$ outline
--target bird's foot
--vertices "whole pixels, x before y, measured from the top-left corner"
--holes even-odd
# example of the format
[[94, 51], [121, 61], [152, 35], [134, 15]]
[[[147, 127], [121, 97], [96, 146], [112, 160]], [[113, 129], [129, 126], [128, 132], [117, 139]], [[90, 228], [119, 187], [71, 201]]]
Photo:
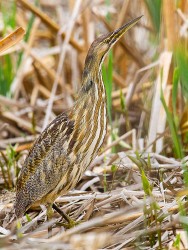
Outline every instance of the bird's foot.
[[78, 225], [79, 224], [81, 223], [77, 221], [75, 221], [69, 217], [68, 216], [69, 220], [67, 223], [61, 222], [56, 223], [57, 226], [62, 226], [67, 229], [69, 229], [74, 227]]

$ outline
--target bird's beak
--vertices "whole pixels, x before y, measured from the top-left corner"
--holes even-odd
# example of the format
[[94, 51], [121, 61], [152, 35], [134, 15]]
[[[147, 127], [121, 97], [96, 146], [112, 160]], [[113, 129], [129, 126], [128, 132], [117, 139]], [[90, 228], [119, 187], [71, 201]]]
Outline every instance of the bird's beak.
[[139, 21], [142, 16], [141, 16], [139, 17], [138, 17], [132, 20], [124, 25], [118, 29], [110, 33], [106, 39], [106, 42], [110, 45], [112, 45], [121, 38], [123, 34], [124, 34]]

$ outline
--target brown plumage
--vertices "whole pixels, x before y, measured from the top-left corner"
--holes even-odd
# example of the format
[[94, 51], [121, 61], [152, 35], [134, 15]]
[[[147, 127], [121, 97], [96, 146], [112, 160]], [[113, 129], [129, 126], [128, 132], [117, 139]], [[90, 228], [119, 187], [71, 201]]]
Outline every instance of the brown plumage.
[[66, 114], [62, 113], [50, 123], [35, 142], [26, 159], [17, 182], [16, 191], [15, 212], [17, 217], [21, 217], [31, 206], [43, 204], [52, 204], [59, 195], [65, 194], [70, 190], [75, 187], [76, 183], [80, 180], [84, 172], [91, 162], [96, 156], [103, 142], [106, 132], [106, 125], [107, 121], [106, 112], [106, 99], [105, 90], [101, 74], [101, 66], [104, 58], [110, 49], [123, 34], [135, 24], [139, 21], [140, 17], [138, 17], [123, 26], [117, 30], [106, 35], [101, 36], [92, 43], [87, 55], [82, 80], [82, 86], [77, 99], [74, 105]]

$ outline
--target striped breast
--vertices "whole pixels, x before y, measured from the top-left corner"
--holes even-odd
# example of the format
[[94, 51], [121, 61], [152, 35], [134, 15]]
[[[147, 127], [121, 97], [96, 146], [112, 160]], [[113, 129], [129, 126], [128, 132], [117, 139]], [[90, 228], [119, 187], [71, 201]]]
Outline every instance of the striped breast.
[[68, 150], [67, 155], [70, 160], [71, 164], [67, 172], [56, 187], [49, 196], [64, 194], [69, 190], [75, 187], [76, 183], [80, 180], [84, 172], [91, 162], [96, 156], [104, 140], [106, 133], [107, 120], [106, 113], [106, 99], [104, 87], [102, 81], [100, 85], [93, 85], [89, 93], [87, 91], [86, 95], [82, 94], [81, 98], [75, 104], [68, 118], [75, 121], [74, 130], [69, 139], [68, 144]]

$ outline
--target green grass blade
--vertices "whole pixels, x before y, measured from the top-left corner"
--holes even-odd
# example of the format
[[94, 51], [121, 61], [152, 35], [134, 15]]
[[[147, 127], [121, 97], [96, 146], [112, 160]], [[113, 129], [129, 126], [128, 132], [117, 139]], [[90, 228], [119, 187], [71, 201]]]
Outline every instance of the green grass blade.
[[6, 96], [9, 94], [11, 84], [14, 77], [14, 71], [12, 63], [11, 56], [9, 55], [4, 55], [0, 60], [0, 94]]
[[153, 25], [157, 33], [159, 33], [160, 32], [161, 18], [162, 1], [160, 0], [145, 0], [145, 3], [148, 9]]
[[111, 123], [112, 119], [111, 111], [112, 105], [112, 92], [113, 70], [113, 56], [112, 51], [110, 51], [108, 59], [108, 63], [106, 68], [103, 64], [102, 71], [103, 79], [106, 91], [107, 101], [107, 110], [110, 123]]
[[[107, 57], [108, 62], [106, 68], [103, 64], [102, 69], [102, 71], [103, 79], [106, 91], [107, 101], [107, 111], [109, 119], [109, 121], [112, 127], [112, 117], [111, 113], [112, 101], [112, 84], [113, 78], [112, 80], [113, 74], [113, 56], [112, 51], [110, 51]], [[109, 11], [106, 15], [107, 22], [109, 22], [111, 18]], [[106, 6], [110, 6], [110, 0], [105, 0], [105, 2]], [[113, 136], [112, 134], [112, 138], [113, 140]]]
[[14, 1], [8, 1], [10, 2], [6, 2], [6, 4], [1, 3], [0, 7], [2, 14], [4, 26], [3, 35], [7, 33], [8, 28], [10, 28], [14, 29], [16, 26], [16, 2]]
[[176, 54], [175, 52], [176, 58], [176, 62], [179, 69], [179, 73], [181, 82], [182, 90], [183, 95], [186, 99], [188, 102], [188, 52], [181, 46], [179, 46], [176, 50]]
[[186, 161], [185, 160], [182, 164], [183, 174], [183, 178], [185, 186], [188, 187], [188, 165]]
[[167, 119], [169, 126], [172, 137], [174, 148], [174, 150], [175, 156], [181, 159], [183, 157], [183, 153], [180, 141], [180, 137], [179, 139], [177, 128], [174, 121], [172, 113], [170, 112], [165, 101], [162, 88], [161, 89], [161, 96], [160, 98], [166, 113]]
[[[11, 55], [4, 55], [0, 60], [0, 94], [6, 96], [9, 94], [11, 84], [15, 74], [14, 69], [13, 61], [11, 57]], [[15, 1], [9, 1], [11, 2], [2, 3], [0, 4], [0, 8], [2, 15], [4, 27], [3, 30], [3, 37], [9, 30], [10, 29], [15, 29], [16, 25], [16, 5]]]
[[176, 249], [180, 250], [178, 249], [180, 249], [181, 240], [181, 238], [180, 234], [177, 234], [174, 241], [172, 246]]
[[[27, 27], [25, 36], [24, 37], [24, 41], [27, 42], [29, 38], [33, 24], [35, 19], [35, 15], [33, 14], [32, 13], [29, 19]], [[23, 52], [20, 52], [18, 57], [17, 68], [19, 67], [22, 60]], [[38, 1], [39, 0], [35, 1], [35, 5], [38, 6]]]
[[[178, 200], [179, 210], [180, 216], [185, 217], [187, 217], [187, 212], [185, 206], [181, 200]], [[182, 225], [187, 234], [188, 237], [188, 227], [187, 223], [182, 223]]]
[[147, 178], [143, 169], [141, 171], [141, 177], [142, 181], [143, 189], [146, 195], [150, 196], [152, 192], [152, 188]]
[[176, 106], [178, 93], [178, 89], [179, 75], [179, 69], [177, 68], [175, 68], [173, 75], [173, 81], [172, 96], [172, 104], [174, 117], [176, 117]]

